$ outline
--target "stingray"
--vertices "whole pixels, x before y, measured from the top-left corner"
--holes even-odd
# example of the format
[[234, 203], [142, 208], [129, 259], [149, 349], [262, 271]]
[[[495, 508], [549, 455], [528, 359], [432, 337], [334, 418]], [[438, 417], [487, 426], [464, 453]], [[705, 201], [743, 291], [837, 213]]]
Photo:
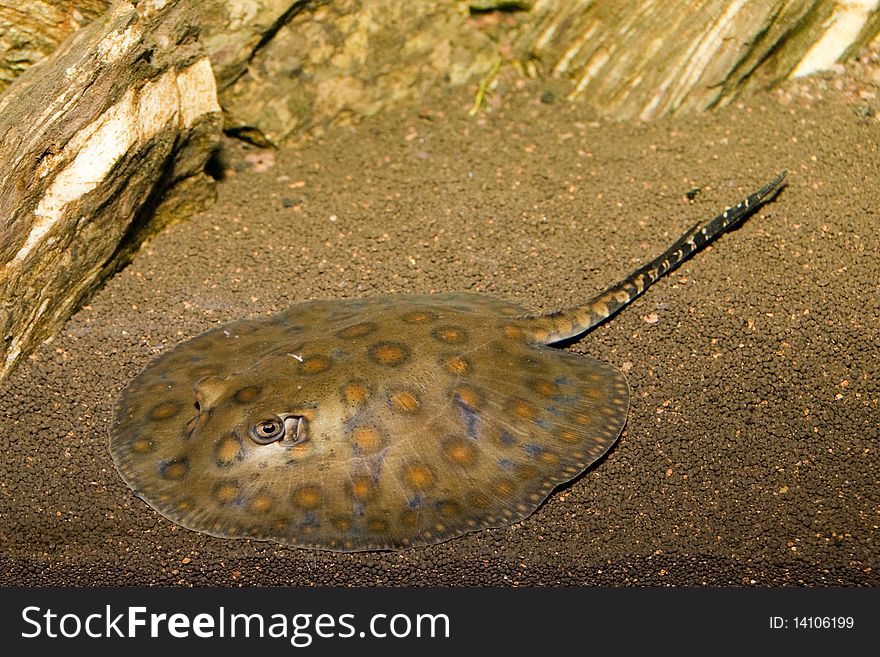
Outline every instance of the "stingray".
[[332, 551], [395, 550], [437, 543], [469, 532], [512, 524], [532, 514], [555, 488], [581, 474], [609, 451], [620, 435], [627, 418], [630, 390], [618, 367], [549, 345], [573, 341], [617, 312], [708, 242], [741, 222], [783, 187], [784, 173], [711, 221], [694, 225], [664, 253], [580, 306], [539, 316], [511, 302], [478, 293], [419, 294], [302, 302], [274, 316], [232, 322], [182, 343], [154, 360], [121, 391], [110, 433], [110, 453], [121, 476], [139, 497], [175, 524], [218, 537], [254, 539]]

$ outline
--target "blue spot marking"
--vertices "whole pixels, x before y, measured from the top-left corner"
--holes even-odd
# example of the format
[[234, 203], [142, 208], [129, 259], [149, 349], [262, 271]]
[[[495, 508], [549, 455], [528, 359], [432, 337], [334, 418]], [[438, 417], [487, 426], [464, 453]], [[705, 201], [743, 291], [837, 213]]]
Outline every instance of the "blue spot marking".
[[416, 509], [420, 508], [423, 499], [419, 496], [415, 496], [409, 500], [407, 506], [411, 509]]
[[320, 525], [320, 524], [315, 513], [310, 511], [305, 514], [304, 519], [300, 526], [309, 526], [316, 527]]
[[535, 424], [540, 427], [546, 429], [550, 429], [552, 425], [549, 421], [543, 418], [536, 418], [534, 421]]
[[178, 462], [178, 459], [174, 458], [169, 460], [163, 460], [159, 462], [157, 469], [161, 477], [166, 477], [166, 470], [171, 466]]
[[507, 458], [499, 458], [498, 463], [502, 468], [506, 469], [510, 469], [514, 467], [514, 462]]
[[558, 416], [564, 415], [564, 411], [555, 406], [550, 406], [546, 407], [546, 411], [550, 414]]
[[479, 415], [462, 401], [457, 394], [455, 398], [456, 403], [459, 408], [460, 415], [465, 425], [467, 436], [472, 439], [477, 438], [477, 423], [479, 419]]
[[529, 444], [524, 445], [525, 452], [530, 456], [536, 456], [543, 452], [544, 448], [539, 445], [534, 444]]
[[360, 408], [355, 411], [353, 416], [343, 421], [343, 428], [346, 433], [352, 433], [354, 429], [363, 423], [364, 408]]
[[506, 430], [502, 430], [500, 436], [501, 443], [505, 445], [510, 445], [516, 442], [515, 438], [508, 432]]
[[571, 405], [577, 402], [581, 401], [581, 397], [577, 395], [557, 395], [553, 397], [553, 400], [559, 403], [566, 405]]

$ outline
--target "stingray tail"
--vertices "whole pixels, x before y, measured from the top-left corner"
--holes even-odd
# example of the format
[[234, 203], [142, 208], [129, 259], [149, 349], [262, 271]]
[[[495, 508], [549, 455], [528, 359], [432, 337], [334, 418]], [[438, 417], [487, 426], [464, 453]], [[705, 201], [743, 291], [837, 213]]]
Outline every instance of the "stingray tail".
[[699, 222], [684, 234], [664, 253], [637, 270], [624, 279], [614, 284], [581, 306], [544, 315], [523, 318], [517, 328], [537, 343], [549, 344], [577, 337], [613, 315], [640, 295], [653, 283], [676, 267], [719, 235], [736, 226], [765, 203], [773, 199], [782, 187], [787, 171], [783, 170], [775, 179], [733, 207], [729, 208], [709, 222]]

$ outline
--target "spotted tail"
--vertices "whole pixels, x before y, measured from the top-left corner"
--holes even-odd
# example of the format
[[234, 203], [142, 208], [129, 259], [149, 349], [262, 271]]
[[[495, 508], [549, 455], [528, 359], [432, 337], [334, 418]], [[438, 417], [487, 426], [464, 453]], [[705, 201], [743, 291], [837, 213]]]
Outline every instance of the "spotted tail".
[[788, 171], [783, 170], [774, 180], [732, 208], [728, 208], [721, 214], [707, 223], [697, 223], [677, 240], [667, 251], [620, 281], [612, 285], [584, 305], [539, 316], [523, 318], [517, 327], [537, 343], [548, 344], [576, 337], [613, 315], [640, 295], [653, 283], [676, 267], [719, 235], [740, 223], [762, 205], [772, 199], [781, 188]]

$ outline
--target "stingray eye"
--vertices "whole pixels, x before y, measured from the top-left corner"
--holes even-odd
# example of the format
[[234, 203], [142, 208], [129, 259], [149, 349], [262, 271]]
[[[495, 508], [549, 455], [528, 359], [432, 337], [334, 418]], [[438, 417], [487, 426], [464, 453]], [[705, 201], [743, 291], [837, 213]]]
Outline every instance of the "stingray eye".
[[280, 418], [275, 417], [263, 421], [250, 428], [249, 433], [251, 438], [257, 443], [263, 445], [272, 443], [284, 437], [285, 431], [285, 424]]

